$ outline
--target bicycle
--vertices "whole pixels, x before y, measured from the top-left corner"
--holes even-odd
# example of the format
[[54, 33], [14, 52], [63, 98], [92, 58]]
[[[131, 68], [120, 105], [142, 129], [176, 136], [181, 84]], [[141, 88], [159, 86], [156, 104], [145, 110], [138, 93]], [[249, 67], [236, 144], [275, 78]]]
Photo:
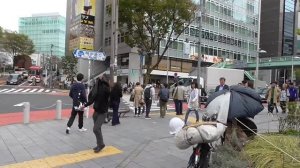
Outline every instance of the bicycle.
[[[193, 152], [190, 157], [187, 168], [207, 168], [209, 167], [210, 159], [212, 151], [212, 145], [209, 144], [211, 143], [200, 143], [195, 146], [197, 147], [193, 147]], [[202, 120], [205, 121], [216, 121], [217, 117], [217, 115], [212, 115], [214, 116], [209, 117], [205, 115], [203, 115]], [[185, 120], [185, 125], [187, 124]]]

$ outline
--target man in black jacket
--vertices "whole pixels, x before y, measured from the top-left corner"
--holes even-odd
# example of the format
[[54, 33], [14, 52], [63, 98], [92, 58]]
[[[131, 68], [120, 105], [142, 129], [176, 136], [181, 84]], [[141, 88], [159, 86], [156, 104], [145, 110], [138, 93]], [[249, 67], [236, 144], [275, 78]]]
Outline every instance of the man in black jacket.
[[220, 85], [217, 86], [215, 90], [215, 92], [217, 92], [223, 90], [229, 90], [229, 86], [225, 84], [226, 79], [223, 77], [222, 77], [218, 80], [220, 81]]
[[77, 82], [72, 85], [70, 91], [69, 95], [73, 100], [73, 105], [71, 115], [67, 124], [66, 134], [69, 134], [70, 128], [72, 125], [77, 114], [78, 114], [79, 120], [78, 119], [79, 125], [78, 123], [79, 131], [83, 132], [87, 130], [83, 126], [83, 116], [84, 112], [82, 108], [81, 110], [81, 106], [87, 102], [85, 88], [84, 83], [83, 85], [82, 81], [84, 77], [83, 74], [79, 73], [77, 76]]
[[96, 137], [97, 143], [97, 147], [93, 148], [95, 153], [97, 153], [101, 151], [105, 146], [103, 139], [101, 128], [102, 125], [105, 121], [107, 115], [109, 104], [110, 88], [108, 82], [108, 76], [104, 75], [100, 77], [91, 91], [88, 97], [89, 99], [87, 104], [85, 104], [85, 107], [89, 106], [94, 103], [93, 107], [95, 111], [93, 115], [93, 119], [94, 123], [93, 131]]

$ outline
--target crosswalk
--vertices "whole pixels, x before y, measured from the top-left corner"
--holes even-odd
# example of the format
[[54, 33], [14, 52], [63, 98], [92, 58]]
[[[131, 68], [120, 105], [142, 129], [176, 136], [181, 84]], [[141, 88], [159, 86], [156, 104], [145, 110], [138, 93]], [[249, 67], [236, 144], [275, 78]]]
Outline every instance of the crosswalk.
[[52, 93], [56, 92], [49, 89], [37, 88], [6, 88], [4, 89], [0, 89], [0, 94], [17, 94], [32, 93], [37, 93], [35, 94], [42, 93]]
[[[161, 107], [157, 106], [157, 102], [153, 102], [151, 106], [150, 112], [158, 111], [161, 109], [159, 108]], [[123, 99], [122, 101], [125, 105], [129, 106], [130, 110], [134, 111], [135, 109], [133, 102], [127, 102], [127, 101]], [[174, 109], [176, 108], [171, 105], [167, 105], [167, 110], [176, 110]]]

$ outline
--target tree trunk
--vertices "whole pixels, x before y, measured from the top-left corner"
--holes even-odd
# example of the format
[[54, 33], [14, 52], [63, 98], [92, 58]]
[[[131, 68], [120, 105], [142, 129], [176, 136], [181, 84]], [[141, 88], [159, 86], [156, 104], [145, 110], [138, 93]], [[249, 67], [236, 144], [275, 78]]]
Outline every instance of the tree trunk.
[[147, 71], [144, 78], [144, 84], [148, 84], [150, 80], [150, 73], [147, 72], [149, 72], [147, 68]]

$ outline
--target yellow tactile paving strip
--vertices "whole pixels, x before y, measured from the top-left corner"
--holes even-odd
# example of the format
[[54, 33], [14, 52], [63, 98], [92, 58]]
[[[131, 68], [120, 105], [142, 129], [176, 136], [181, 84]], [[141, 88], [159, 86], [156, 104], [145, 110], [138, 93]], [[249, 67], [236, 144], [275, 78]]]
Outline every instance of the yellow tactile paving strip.
[[96, 154], [92, 150], [88, 150], [82, 151], [72, 154], [65, 154], [53, 156], [35, 160], [27, 161], [20, 163], [12, 164], [4, 166], [1, 166], [0, 168], [55, 168], [67, 165], [89, 160], [107, 156], [118, 154], [122, 153], [122, 151], [112, 146], [107, 146], [109, 147], [106, 147], [100, 152]]

